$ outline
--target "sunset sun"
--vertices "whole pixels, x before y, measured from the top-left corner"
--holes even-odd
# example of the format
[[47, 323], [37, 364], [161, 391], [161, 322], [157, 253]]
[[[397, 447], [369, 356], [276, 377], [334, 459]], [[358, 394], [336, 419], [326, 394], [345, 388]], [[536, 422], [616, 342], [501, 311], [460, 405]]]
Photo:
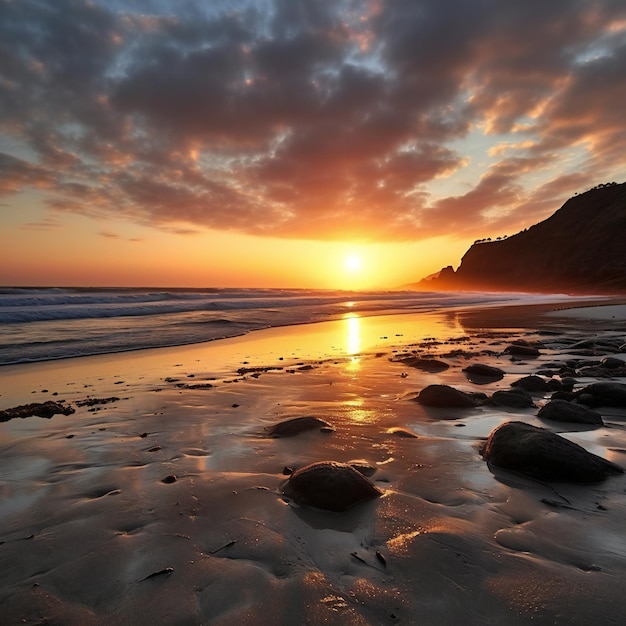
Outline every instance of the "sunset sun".
[[355, 253], [350, 253], [352, 254], [347, 255], [344, 261], [344, 267], [348, 272], [353, 274], [357, 273], [361, 271], [363, 265], [361, 256]]

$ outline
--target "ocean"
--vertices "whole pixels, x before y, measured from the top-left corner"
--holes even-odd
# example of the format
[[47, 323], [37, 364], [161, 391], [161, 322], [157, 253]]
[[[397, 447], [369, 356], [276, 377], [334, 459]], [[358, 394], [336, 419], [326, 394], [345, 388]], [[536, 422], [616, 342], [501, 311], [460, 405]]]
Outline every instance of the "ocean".
[[142, 349], [198, 343], [236, 336], [265, 328], [340, 319], [349, 314], [361, 316], [389, 314], [430, 312], [479, 304], [532, 303], [555, 297], [525, 294], [467, 293], [442, 293], [403, 291], [338, 291], [294, 289], [170, 289], [123, 288], [0, 288], [0, 365], [41, 361]]

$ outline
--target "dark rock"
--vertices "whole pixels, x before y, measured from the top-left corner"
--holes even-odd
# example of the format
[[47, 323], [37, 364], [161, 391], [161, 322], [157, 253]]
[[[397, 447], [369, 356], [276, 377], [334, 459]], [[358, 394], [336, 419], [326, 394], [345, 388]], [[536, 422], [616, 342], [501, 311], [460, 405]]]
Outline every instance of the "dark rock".
[[579, 403], [591, 406], [626, 407], [626, 384], [611, 382], [598, 382], [587, 386], [575, 393]]
[[506, 422], [492, 431], [482, 451], [485, 461], [498, 467], [517, 472], [539, 480], [584, 483], [598, 482], [613, 474], [624, 473], [622, 468], [604, 459], [589, 452], [580, 446], [548, 430], [520, 422]]
[[173, 475], [169, 475], [162, 479], [161, 483], [162, 482], [166, 484], [171, 484], [177, 481], [177, 477], [176, 476], [172, 474]]
[[574, 344], [571, 348], [578, 349], [590, 349], [596, 351], [615, 352], [620, 351], [621, 340], [616, 338], [602, 337], [594, 339], [589, 339], [580, 341]]
[[447, 385], [429, 385], [421, 391], [416, 399], [421, 404], [426, 406], [446, 408], [450, 407], [455, 407], [468, 408], [477, 406], [477, 401], [467, 394]]
[[543, 369], [538, 369], [536, 372], [537, 375], [542, 376], [552, 377], [556, 373], [554, 369], [542, 368]]
[[113, 396], [114, 397], [98, 398], [87, 398], [83, 400], [76, 401], [76, 405], [80, 407], [85, 407], [83, 406], [91, 407], [97, 405], [104, 405], [119, 401], [121, 398]]
[[372, 466], [367, 460], [360, 459], [348, 461], [348, 464], [364, 476], [369, 477], [373, 475], [377, 470], [374, 466]]
[[274, 438], [291, 437], [310, 430], [319, 430], [325, 432], [333, 432], [332, 426], [323, 420], [312, 416], [305, 416], [287, 420], [274, 425], [266, 429], [267, 435]]
[[577, 404], [560, 399], [553, 399], [538, 411], [538, 418], [550, 420], [564, 422], [598, 425], [604, 425], [601, 415], [597, 412], [583, 405]]
[[511, 383], [511, 387], [524, 389], [526, 391], [531, 393], [535, 392], [540, 393], [547, 393], [550, 389], [548, 382], [539, 376], [534, 375], [530, 375], [517, 380]]
[[337, 512], [341, 512], [361, 502], [379, 497], [382, 493], [369, 480], [350, 465], [331, 461], [323, 461], [308, 465], [297, 470], [290, 476], [283, 488], [283, 493], [300, 505], [306, 505]]
[[403, 358], [398, 361], [404, 365], [432, 373], [441, 372], [447, 370], [450, 366], [445, 362], [435, 359], [431, 359], [415, 357], [410, 357], [406, 358]]
[[626, 367], [626, 363], [624, 360], [614, 357], [606, 357], [601, 360], [600, 365], [605, 368], [611, 369], [615, 369], [622, 368]]
[[65, 405], [61, 403], [52, 401], [47, 401], [43, 403], [33, 403], [19, 406], [0, 411], [0, 422], [5, 422], [15, 418], [24, 418], [34, 416], [49, 419], [56, 414], [69, 415], [75, 412], [74, 408], [69, 405]]
[[473, 364], [461, 370], [466, 374], [469, 381], [478, 384], [483, 384], [489, 382], [493, 382], [501, 380], [504, 377], [505, 373], [502, 369], [484, 364]]
[[514, 344], [509, 345], [505, 348], [504, 352], [511, 355], [515, 356], [532, 357], [537, 357], [541, 354], [539, 350], [535, 347], [528, 345]]
[[515, 388], [510, 390], [503, 390], [497, 391], [492, 395], [491, 400], [492, 403], [498, 406], [503, 406], [511, 408], [530, 408], [535, 406], [532, 397], [522, 388]]
[[563, 377], [563, 375], [561, 375], [561, 386], [563, 391], [569, 391], [571, 392], [576, 384], [577, 384], [577, 380], [575, 378], [567, 376]]
[[612, 369], [600, 365], [594, 366], [584, 367], [578, 370], [578, 375], [582, 377], [601, 378], [605, 378], [626, 377], [626, 366]]
[[551, 396], [551, 400], [555, 400], [557, 399], [564, 400], [569, 402], [575, 400], [575, 394], [570, 391], [556, 391]]

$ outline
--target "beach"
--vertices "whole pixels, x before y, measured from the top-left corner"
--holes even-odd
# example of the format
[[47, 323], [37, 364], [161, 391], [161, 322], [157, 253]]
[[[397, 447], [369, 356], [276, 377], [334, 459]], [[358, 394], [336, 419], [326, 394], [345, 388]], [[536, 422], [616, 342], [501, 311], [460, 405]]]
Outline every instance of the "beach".
[[[1, 507], [0, 524], [0, 624], [507, 624], [620, 624], [626, 611], [625, 475], [587, 484], [542, 481], [490, 466], [480, 452], [491, 431], [507, 421], [522, 421], [555, 432], [626, 469], [626, 407], [598, 407], [605, 424], [596, 428], [540, 419], [537, 414], [553, 392], [532, 393], [533, 406], [521, 409], [484, 403], [471, 408], [435, 408], [415, 401], [421, 390], [437, 383], [488, 396], [531, 374], [561, 381], [560, 367], [569, 362], [579, 389], [599, 379], [589, 368], [607, 356], [626, 361], [626, 305], [618, 299], [560, 302], [505, 307], [502, 303], [388, 315], [349, 314], [328, 321], [272, 328], [211, 342], [1, 367], [0, 409], [50, 401], [74, 408], [72, 414], [10, 419], [0, 424]], [[318, 461], [334, 461], [368, 468], [369, 480], [382, 495], [337, 513], [297, 503], [283, 491], [292, 471]], [[282, 421], [309, 415], [330, 425], [282, 438], [268, 436], [268, 429]], [[472, 382], [462, 369], [478, 363], [504, 370], [500, 380]], [[516, 341], [539, 347], [537, 357], [518, 357], [505, 350]], [[446, 363], [447, 369], [429, 372], [409, 364], [414, 356]]]

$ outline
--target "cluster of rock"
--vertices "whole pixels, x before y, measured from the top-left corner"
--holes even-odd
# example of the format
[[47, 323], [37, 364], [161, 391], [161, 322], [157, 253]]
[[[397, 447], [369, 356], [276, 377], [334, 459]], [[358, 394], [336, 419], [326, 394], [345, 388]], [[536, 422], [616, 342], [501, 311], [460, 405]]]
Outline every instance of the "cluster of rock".
[[[576, 376], [595, 376], [601, 378], [626, 376], [626, 362], [616, 357], [606, 356], [599, 360], [571, 359], [561, 363], [544, 363], [539, 371], [543, 375], [528, 375], [513, 381], [508, 389], [497, 390], [490, 395], [482, 392], [466, 392], [444, 384], [432, 384], [423, 388], [414, 399], [424, 406], [439, 409], [470, 409], [482, 406], [491, 406], [523, 410], [537, 408], [533, 395], [552, 396], [535, 414], [540, 419], [549, 422], [572, 423], [594, 427], [603, 426], [602, 416], [597, 407], [626, 407], [626, 384], [612, 381], [593, 382], [575, 391]], [[482, 456], [490, 466], [516, 472], [538, 480], [585, 483], [601, 481], [611, 475], [624, 473], [621, 467], [588, 451], [554, 432], [520, 421], [509, 421], [494, 429], [481, 449]], [[376, 470], [364, 461], [346, 464], [333, 461], [322, 461], [296, 469], [285, 468], [284, 473], [290, 475], [283, 486], [283, 494], [295, 503], [337, 512], [344, 511], [354, 505], [380, 496], [382, 492], [367, 478]], [[332, 425], [312, 415], [284, 421], [267, 428], [266, 435], [273, 438], [289, 437], [312, 431], [333, 432]], [[507, 373], [499, 367], [474, 362], [462, 370], [470, 383], [481, 385], [501, 381]], [[390, 360], [429, 373], [439, 373], [448, 369], [451, 365], [437, 358], [404, 353]], [[541, 355], [542, 344], [516, 340], [503, 351], [513, 360], [535, 358]], [[600, 346], [592, 341], [579, 342], [570, 347], [570, 351], [583, 357], [596, 356], [596, 349], [622, 351], [625, 347], [607, 339], [610, 344]], [[414, 432], [399, 428], [391, 428], [388, 434], [406, 437], [419, 437]]]
[[[595, 427], [604, 425], [601, 413], [594, 409], [601, 407], [626, 407], [626, 384], [603, 380], [589, 384], [575, 391], [576, 376], [593, 376], [599, 378], [626, 377], [626, 362], [616, 357], [606, 356], [599, 360], [569, 359], [563, 363], [545, 364], [540, 372], [551, 378], [529, 375], [512, 382], [509, 389], [495, 391], [491, 396], [478, 392], [465, 392], [446, 385], [429, 385], [420, 391], [415, 399], [424, 406], [439, 408], [469, 408], [488, 405], [519, 409], [528, 409], [536, 407], [532, 394], [551, 395], [549, 401], [537, 411], [537, 416], [540, 420], [580, 424]], [[483, 457], [489, 464], [542, 480], [582, 482], [594, 482], [623, 471], [621, 467], [590, 453], [583, 448], [548, 430], [518, 421], [512, 421], [501, 425], [492, 432], [482, 450]], [[473, 364], [463, 369], [470, 383], [481, 384], [501, 380], [505, 374], [504, 370], [481, 364]], [[595, 356], [597, 351], [624, 351], [618, 340], [605, 339], [602, 346], [599, 340], [586, 340], [569, 347], [570, 351], [581, 356]], [[515, 358], [535, 358], [541, 354], [537, 345], [532, 345], [524, 341], [516, 341], [503, 351]]]
[[55, 414], [69, 415], [75, 412], [72, 406], [58, 402], [50, 401], [40, 403], [32, 403], [11, 408], [4, 410], [0, 410], [0, 422], [5, 422], [15, 418], [24, 418], [34, 416], [48, 419], [52, 418]]

